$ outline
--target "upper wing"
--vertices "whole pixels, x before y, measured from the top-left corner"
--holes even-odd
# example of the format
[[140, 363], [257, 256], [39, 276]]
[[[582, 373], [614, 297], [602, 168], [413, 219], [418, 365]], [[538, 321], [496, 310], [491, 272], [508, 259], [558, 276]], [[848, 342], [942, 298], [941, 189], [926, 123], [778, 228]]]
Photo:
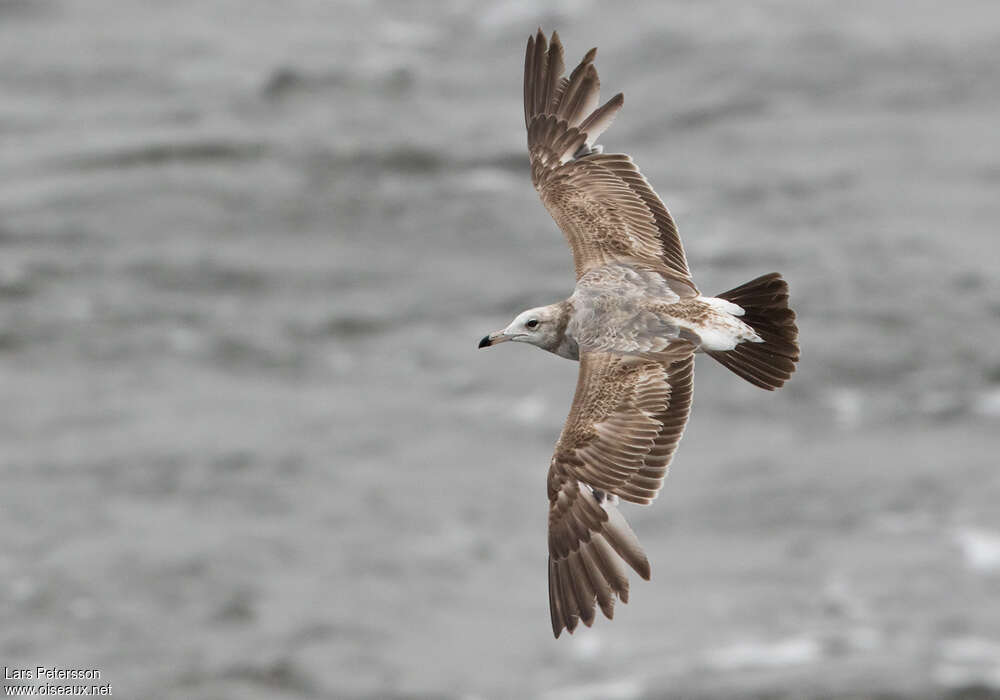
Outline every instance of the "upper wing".
[[593, 61], [597, 49], [590, 50], [568, 78], [563, 77], [563, 49], [555, 31], [550, 46], [541, 30], [528, 40], [525, 65], [524, 100], [532, 178], [544, 205], [563, 231], [572, 247], [578, 279], [589, 269], [612, 261], [637, 262], [652, 267], [669, 279], [682, 296], [698, 295], [691, 279], [679, 235], [670, 213], [627, 154], [602, 154], [594, 144], [624, 104], [621, 92], [597, 108], [600, 82]]
[[592, 487], [640, 504], [648, 504], [655, 498], [662, 485], [671, 459], [685, 427], [691, 406], [694, 357], [689, 344], [680, 342], [677, 355], [632, 356], [601, 352], [581, 352], [578, 382], [573, 404], [553, 456], [553, 466]]
[[553, 632], [557, 637], [564, 627], [572, 632], [580, 618], [588, 625], [593, 622], [596, 604], [609, 619], [613, 613], [613, 594], [627, 603], [628, 583], [618, 558], [622, 559], [644, 578], [650, 578], [649, 564], [638, 541], [615, 505], [618, 497], [645, 505], [657, 496], [687, 421], [691, 403], [694, 358], [689, 344], [680, 343], [672, 359], [660, 360], [598, 352], [582, 352], [578, 383], [572, 409], [555, 450], [548, 475], [549, 517], [549, 592]]

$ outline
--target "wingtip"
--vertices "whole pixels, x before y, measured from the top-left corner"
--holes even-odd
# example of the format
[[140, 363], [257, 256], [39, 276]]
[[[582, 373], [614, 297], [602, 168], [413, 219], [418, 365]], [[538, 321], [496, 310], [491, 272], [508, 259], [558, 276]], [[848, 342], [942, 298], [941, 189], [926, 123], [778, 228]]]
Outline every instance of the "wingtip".
[[637, 570], [637, 572], [642, 579], [648, 581], [651, 579], [651, 567], [648, 559], [644, 559], [641, 566]]
[[529, 35], [528, 42], [528, 49], [531, 53], [537, 50], [543, 52], [547, 51], [548, 47], [548, 43], [545, 35], [540, 26], [535, 34]]

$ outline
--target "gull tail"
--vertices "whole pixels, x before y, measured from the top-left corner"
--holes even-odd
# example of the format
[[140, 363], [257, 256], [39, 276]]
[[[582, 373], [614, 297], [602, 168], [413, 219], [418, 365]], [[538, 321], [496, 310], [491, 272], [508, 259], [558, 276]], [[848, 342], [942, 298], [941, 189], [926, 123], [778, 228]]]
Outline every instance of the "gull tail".
[[727, 351], [708, 351], [708, 354], [738, 375], [756, 386], [769, 390], [780, 388], [792, 376], [799, 358], [798, 335], [794, 311], [788, 307], [788, 286], [778, 273], [770, 273], [759, 277], [717, 296], [743, 308], [745, 314], [739, 318], [754, 330], [764, 342], [741, 342], [734, 349]]

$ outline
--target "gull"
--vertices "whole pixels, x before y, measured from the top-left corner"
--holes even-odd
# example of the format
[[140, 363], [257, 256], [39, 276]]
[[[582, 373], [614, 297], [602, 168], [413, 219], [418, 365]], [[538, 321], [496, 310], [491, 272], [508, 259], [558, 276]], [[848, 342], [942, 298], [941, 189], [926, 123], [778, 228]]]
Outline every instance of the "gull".
[[481, 339], [480, 349], [508, 341], [528, 343], [580, 364], [573, 404], [551, 459], [548, 475], [548, 586], [552, 630], [557, 639], [564, 628], [573, 634], [579, 621], [592, 626], [597, 606], [611, 620], [616, 598], [627, 604], [629, 584], [622, 561], [647, 581], [651, 572], [648, 558], [617, 506], [621, 501], [649, 505], [659, 493], [690, 413], [695, 352], [707, 354], [750, 383], [767, 390], [779, 389], [791, 376], [799, 356], [795, 315], [788, 305], [788, 285], [778, 273], [766, 274], [714, 297], [701, 295], [692, 278], [678, 232], [669, 211], [627, 154], [606, 154], [596, 142], [624, 105], [621, 92], [599, 107], [599, 82], [592, 48], [568, 77], [564, 77], [563, 49], [556, 31], [549, 42], [541, 29], [527, 43], [524, 78], [524, 111], [532, 180], [543, 204], [567, 238], [575, 263], [576, 283], [572, 295], [563, 301], [523, 311], [506, 327]]

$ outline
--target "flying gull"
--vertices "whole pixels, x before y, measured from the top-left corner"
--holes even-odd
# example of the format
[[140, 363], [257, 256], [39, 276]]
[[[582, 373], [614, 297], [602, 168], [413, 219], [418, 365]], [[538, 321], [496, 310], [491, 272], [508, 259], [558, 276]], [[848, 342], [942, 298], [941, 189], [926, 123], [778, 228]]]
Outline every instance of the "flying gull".
[[689, 416], [695, 352], [704, 352], [758, 388], [777, 390], [792, 376], [799, 354], [794, 312], [788, 307], [788, 286], [778, 273], [767, 274], [714, 297], [702, 296], [692, 279], [678, 232], [670, 213], [627, 154], [605, 154], [596, 142], [624, 105], [621, 92], [598, 108], [599, 79], [593, 63], [597, 49], [591, 49], [568, 77], [564, 77], [563, 48], [555, 31], [549, 43], [541, 30], [528, 40], [525, 62], [524, 105], [532, 179], [541, 200], [570, 243], [575, 263], [576, 286], [569, 299], [520, 313], [506, 328], [482, 338], [480, 349], [506, 341], [526, 342], [581, 364], [573, 404], [550, 463], [547, 486], [550, 505], [548, 577], [552, 630], [557, 638], [564, 628], [572, 633], [580, 620], [590, 627], [598, 606], [610, 620], [616, 598], [627, 603], [629, 586], [622, 560], [648, 581], [651, 567], [636, 537], [616, 506], [620, 500], [646, 505], [657, 497]]

